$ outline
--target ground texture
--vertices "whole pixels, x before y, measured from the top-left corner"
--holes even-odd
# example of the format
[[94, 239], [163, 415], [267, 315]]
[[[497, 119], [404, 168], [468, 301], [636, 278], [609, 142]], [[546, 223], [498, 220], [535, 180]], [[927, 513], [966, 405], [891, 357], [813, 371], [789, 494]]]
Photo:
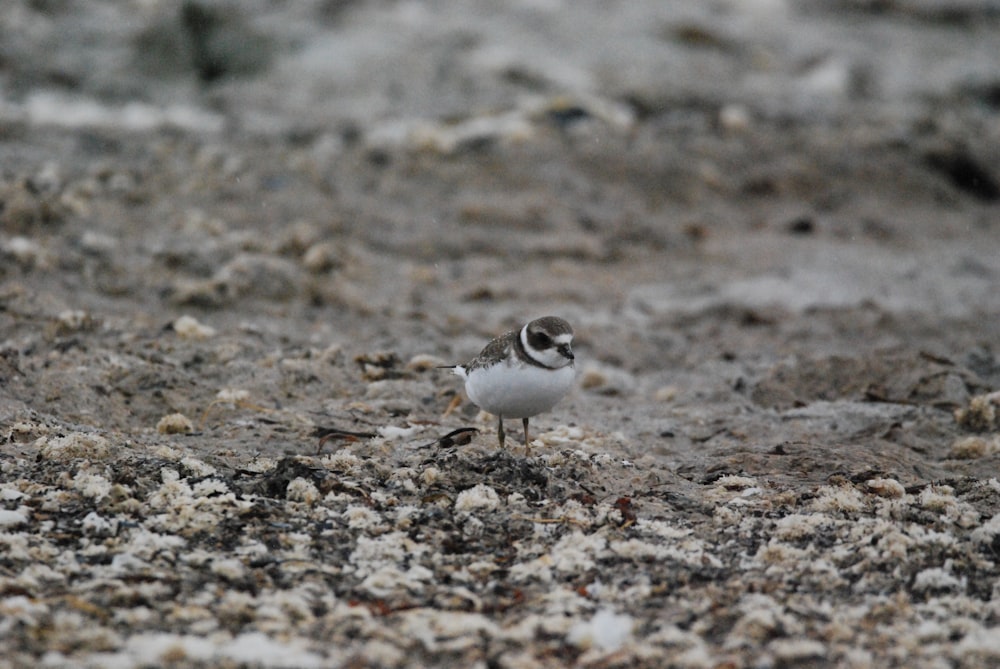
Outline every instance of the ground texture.
[[[991, 2], [514, 2], [499, 11], [492, 2], [13, 2], [0, 15], [0, 667], [425, 667], [983, 667], [1000, 663], [1000, 83], [1000, 7]], [[468, 360], [490, 337], [540, 315], [559, 314], [575, 325], [579, 386], [551, 413], [533, 419], [534, 446], [496, 449], [494, 420], [467, 403], [445, 415], [461, 386], [441, 365]], [[480, 430], [468, 443], [442, 438], [463, 426]]]

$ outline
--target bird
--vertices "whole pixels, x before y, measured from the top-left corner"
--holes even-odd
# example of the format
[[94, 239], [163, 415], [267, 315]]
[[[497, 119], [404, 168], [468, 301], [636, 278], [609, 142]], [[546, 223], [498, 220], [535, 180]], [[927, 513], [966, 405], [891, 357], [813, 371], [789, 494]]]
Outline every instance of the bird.
[[497, 416], [498, 422], [497, 434], [500, 448], [504, 448], [505, 436], [503, 418], [522, 418], [526, 455], [530, 455], [529, 418], [551, 410], [571, 389], [575, 380], [575, 357], [572, 349], [573, 329], [566, 320], [555, 316], [545, 316], [531, 321], [518, 330], [511, 330], [490, 341], [478, 355], [465, 364], [446, 366], [464, 380], [466, 393], [472, 402], [480, 408]]

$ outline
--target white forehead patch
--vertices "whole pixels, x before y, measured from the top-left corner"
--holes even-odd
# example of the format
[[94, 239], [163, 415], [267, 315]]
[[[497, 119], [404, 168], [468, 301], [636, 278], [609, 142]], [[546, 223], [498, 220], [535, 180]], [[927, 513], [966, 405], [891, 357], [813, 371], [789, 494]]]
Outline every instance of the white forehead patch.
[[573, 335], [568, 333], [564, 333], [556, 336], [552, 338], [554, 342], [558, 345], [571, 343], [573, 339]]

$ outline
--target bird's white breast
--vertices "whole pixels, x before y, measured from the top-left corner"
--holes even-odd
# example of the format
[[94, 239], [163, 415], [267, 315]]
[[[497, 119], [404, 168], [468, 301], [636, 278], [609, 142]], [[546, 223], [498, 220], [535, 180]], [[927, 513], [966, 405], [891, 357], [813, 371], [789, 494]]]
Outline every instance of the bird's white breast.
[[472, 401], [483, 410], [503, 417], [518, 418], [530, 417], [550, 410], [572, 387], [575, 377], [575, 369], [571, 364], [554, 370], [505, 361], [492, 366], [477, 368], [466, 374], [466, 391]]

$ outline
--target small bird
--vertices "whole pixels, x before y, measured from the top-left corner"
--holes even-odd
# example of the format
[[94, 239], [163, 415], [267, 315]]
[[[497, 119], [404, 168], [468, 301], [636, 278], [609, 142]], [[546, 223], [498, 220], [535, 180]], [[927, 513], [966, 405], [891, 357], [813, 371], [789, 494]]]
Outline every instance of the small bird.
[[504, 447], [505, 437], [503, 418], [522, 418], [526, 453], [530, 455], [529, 418], [550, 410], [571, 388], [575, 379], [574, 354], [572, 350], [573, 330], [569, 323], [562, 318], [547, 316], [533, 320], [520, 329], [507, 332], [489, 342], [479, 354], [466, 364], [452, 366], [454, 373], [464, 379], [466, 392], [473, 403], [498, 417], [498, 437], [500, 448]]

